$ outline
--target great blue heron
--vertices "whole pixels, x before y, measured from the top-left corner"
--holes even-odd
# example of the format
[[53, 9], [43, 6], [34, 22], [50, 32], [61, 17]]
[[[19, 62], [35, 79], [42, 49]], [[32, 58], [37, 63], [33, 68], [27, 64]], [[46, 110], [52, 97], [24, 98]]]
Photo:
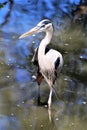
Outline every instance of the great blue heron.
[[38, 26], [36, 26], [32, 29], [20, 36], [19, 39], [23, 38], [32, 34], [36, 32], [45, 32], [46, 36], [45, 34], [44, 40], [43, 38], [38, 48], [38, 61], [39, 71], [44, 78], [45, 80], [48, 84], [50, 88], [50, 92], [48, 100], [48, 106], [49, 110], [51, 108], [52, 100], [52, 93], [54, 88], [54, 84], [56, 79], [57, 78], [59, 73], [60, 73], [63, 63], [63, 59], [61, 53], [56, 50], [52, 49], [50, 49], [50, 50], [46, 52], [46, 48], [49, 43], [50, 45], [51, 37], [52, 39], [53, 30], [53, 26], [51, 21], [47, 19], [43, 20], [36, 25]]

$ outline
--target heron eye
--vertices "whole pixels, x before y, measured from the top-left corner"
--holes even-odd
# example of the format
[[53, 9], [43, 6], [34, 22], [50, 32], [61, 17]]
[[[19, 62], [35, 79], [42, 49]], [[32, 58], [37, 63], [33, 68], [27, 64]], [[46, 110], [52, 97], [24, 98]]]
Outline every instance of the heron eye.
[[46, 26], [44, 24], [40, 27], [44, 28]]

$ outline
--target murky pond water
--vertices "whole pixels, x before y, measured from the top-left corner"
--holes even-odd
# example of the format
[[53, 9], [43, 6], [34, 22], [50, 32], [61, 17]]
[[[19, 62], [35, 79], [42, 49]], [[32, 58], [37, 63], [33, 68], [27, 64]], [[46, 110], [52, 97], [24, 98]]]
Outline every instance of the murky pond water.
[[[79, 4], [79, 0], [76, 1], [72, 0], [73, 1], [60, 1], [57, 3], [55, 0], [50, 2], [45, 0], [42, 1], [38, 0], [38, 2], [35, 0], [22, 2], [22, 0], [14, 1], [8, 0], [0, 9], [0, 130], [41, 130], [39, 129], [48, 130], [87, 130], [87, 31], [86, 27], [87, 25], [83, 26], [83, 23], [79, 22], [73, 22], [71, 16], [72, 4]], [[49, 18], [53, 22], [54, 28], [54, 32], [51, 44], [51, 47], [60, 51], [64, 58], [64, 65], [61, 73], [55, 85], [59, 98], [57, 100], [54, 93], [53, 97], [52, 110], [48, 111], [47, 105], [38, 106], [36, 101], [37, 95], [37, 89], [38, 87], [36, 82], [32, 79], [32, 75], [36, 74], [36, 67], [32, 64], [31, 60], [33, 56], [34, 50], [38, 46], [40, 41], [43, 37], [43, 34], [36, 34], [21, 40], [18, 39], [19, 36], [33, 27], [41, 20], [45, 18]], [[49, 88], [47, 84], [43, 81], [41, 85], [41, 101], [46, 102], [48, 98], [49, 92]], [[6, 1], [1, 0], [2, 3]]]

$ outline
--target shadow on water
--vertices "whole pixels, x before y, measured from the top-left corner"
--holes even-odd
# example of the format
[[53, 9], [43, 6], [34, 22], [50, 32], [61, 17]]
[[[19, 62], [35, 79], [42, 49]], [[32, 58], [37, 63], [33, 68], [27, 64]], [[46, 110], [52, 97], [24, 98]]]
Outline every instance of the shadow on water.
[[[84, 1], [76, 0], [66, 0], [65, 2], [61, 0], [58, 1], [54, 0], [49, 1], [47, 0], [39, 1], [41, 0], [31, 0], [33, 1], [26, 0], [23, 2], [20, 0], [9, 0], [5, 1], [1, 0], [0, 5], [0, 130], [18, 130], [23, 130], [27, 129], [32, 130], [37, 130], [41, 129], [50, 130], [86, 130], [87, 128], [87, 68], [87, 39], [86, 34], [87, 36], [86, 14], [83, 15], [84, 19], [82, 19], [75, 21], [77, 17], [78, 12], [76, 7]], [[38, 106], [36, 101], [37, 95], [37, 83], [32, 79], [32, 75], [36, 74], [36, 67], [32, 64], [31, 60], [33, 56], [34, 50], [38, 46], [40, 41], [44, 36], [41, 34], [36, 34], [26, 38], [22, 40], [18, 40], [18, 37], [29, 29], [35, 26], [38, 22], [45, 18], [49, 18], [53, 22], [54, 28], [54, 33], [53, 38], [51, 43], [51, 47], [60, 51], [64, 58], [64, 65], [61, 73], [55, 85], [58, 95], [59, 99], [56, 98], [54, 93], [53, 98], [52, 110], [49, 112], [46, 105]], [[43, 102], [47, 101], [49, 93], [49, 89], [47, 84], [43, 81], [41, 85], [41, 101]], [[71, 15], [73, 10], [75, 10], [75, 16]]]

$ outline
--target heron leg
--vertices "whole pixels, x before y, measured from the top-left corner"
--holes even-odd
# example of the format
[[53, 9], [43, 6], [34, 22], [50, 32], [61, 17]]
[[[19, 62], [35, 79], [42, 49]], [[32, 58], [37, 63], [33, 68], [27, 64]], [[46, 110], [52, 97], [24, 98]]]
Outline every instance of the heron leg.
[[58, 100], [58, 97], [56, 89], [53, 87], [53, 91], [55, 95], [57, 100]]
[[43, 78], [41, 74], [39, 74], [36, 76], [36, 80], [38, 85], [38, 95], [37, 100], [39, 106], [40, 103], [40, 85], [42, 81]]
[[39, 106], [40, 102], [40, 85], [38, 85], [38, 90], [37, 99], [37, 103]]
[[48, 108], [51, 109], [52, 99], [52, 88], [50, 88], [50, 92], [48, 100]]

